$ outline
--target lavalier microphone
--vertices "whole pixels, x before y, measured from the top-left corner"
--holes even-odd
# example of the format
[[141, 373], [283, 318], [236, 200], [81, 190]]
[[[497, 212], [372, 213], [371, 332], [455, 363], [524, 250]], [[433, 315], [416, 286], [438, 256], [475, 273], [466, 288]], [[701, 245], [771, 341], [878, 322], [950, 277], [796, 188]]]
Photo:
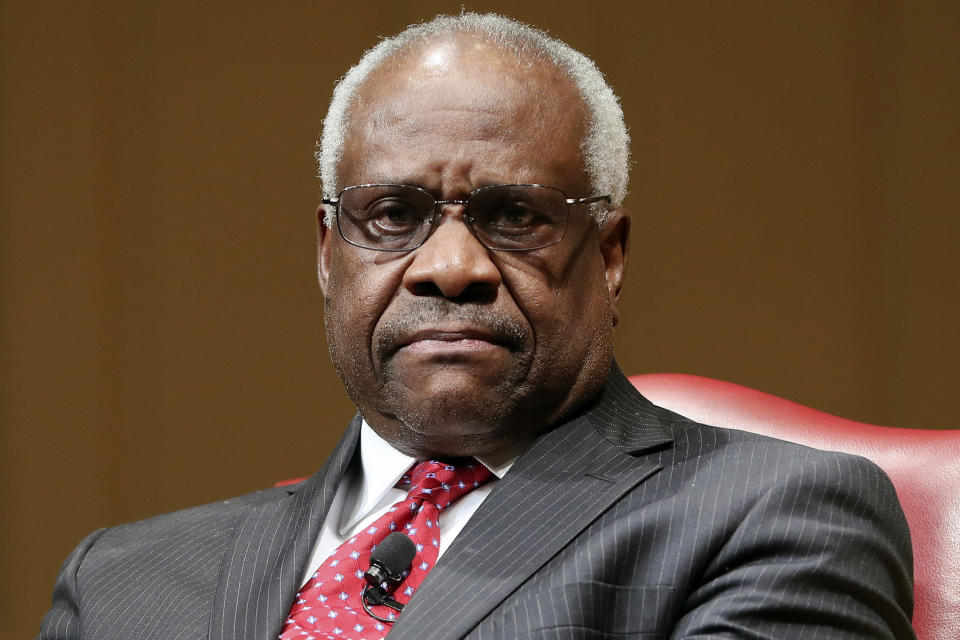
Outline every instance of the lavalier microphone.
[[389, 596], [403, 578], [404, 572], [408, 570], [416, 554], [416, 547], [407, 535], [401, 532], [393, 532], [373, 549], [370, 556], [370, 568], [366, 571], [364, 578], [367, 584], [362, 594], [362, 601], [364, 609], [370, 616], [382, 622], [391, 623], [395, 621], [377, 615], [370, 610], [370, 605], [384, 605], [398, 612], [403, 611], [404, 605]]

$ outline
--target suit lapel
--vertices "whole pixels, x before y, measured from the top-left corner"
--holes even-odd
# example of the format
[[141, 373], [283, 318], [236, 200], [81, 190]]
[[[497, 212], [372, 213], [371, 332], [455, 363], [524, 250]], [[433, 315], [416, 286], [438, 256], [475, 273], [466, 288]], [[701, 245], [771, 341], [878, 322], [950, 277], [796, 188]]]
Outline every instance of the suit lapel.
[[636, 459], [632, 454], [671, 443], [669, 437], [660, 425], [652, 406], [638, 394], [615, 366], [598, 401], [585, 413], [541, 437], [496, 486], [418, 590], [389, 635], [390, 639], [460, 638], [624, 494], [660, 469], [656, 463]]
[[292, 487], [284, 499], [256, 506], [237, 525], [237, 534], [224, 555], [216, 598], [214, 602], [209, 637], [213, 640], [239, 640], [247, 638], [274, 638], [278, 636], [297, 590], [305, 565], [341, 479], [355, 452], [359, 438], [360, 419], [356, 416], [324, 466], [310, 479]]

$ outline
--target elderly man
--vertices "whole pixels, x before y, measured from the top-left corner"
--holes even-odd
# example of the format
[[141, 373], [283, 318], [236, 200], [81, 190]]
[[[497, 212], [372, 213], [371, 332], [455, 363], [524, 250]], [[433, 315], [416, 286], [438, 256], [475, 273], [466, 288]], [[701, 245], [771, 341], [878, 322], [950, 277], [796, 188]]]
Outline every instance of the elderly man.
[[[627, 255], [629, 218], [620, 206], [626, 190], [628, 139], [617, 99], [589, 59], [540, 32], [501, 17], [470, 15], [438, 18], [380, 43], [339, 82], [324, 127], [320, 160], [324, 193], [317, 260], [331, 356], [359, 413], [324, 467], [309, 481], [94, 533], [68, 559], [57, 582], [53, 609], [45, 619], [41, 638], [392, 638], [611, 638], [615, 637], [910, 638], [910, 538], [892, 487], [880, 470], [862, 459], [822, 452], [742, 432], [706, 427], [654, 406], [634, 391], [613, 361], [613, 335]], [[387, 558], [371, 570], [371, 549]]]

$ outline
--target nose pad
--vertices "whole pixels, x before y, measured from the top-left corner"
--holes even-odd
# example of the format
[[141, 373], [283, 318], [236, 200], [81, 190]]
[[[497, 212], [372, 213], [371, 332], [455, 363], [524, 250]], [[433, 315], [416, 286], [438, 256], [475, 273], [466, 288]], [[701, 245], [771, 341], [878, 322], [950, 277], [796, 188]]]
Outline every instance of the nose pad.
[[474, 299], [494, 296], [502, 281], [499, 269], [493, 261], [489, 250], [478, 241], [461, 216], [441, 216], [436, 228], [424, 244], [413, 251], [413, 259], [404, 273], [403, 285], [415, 295], [437, 295], [451, 299], [469, 298]]

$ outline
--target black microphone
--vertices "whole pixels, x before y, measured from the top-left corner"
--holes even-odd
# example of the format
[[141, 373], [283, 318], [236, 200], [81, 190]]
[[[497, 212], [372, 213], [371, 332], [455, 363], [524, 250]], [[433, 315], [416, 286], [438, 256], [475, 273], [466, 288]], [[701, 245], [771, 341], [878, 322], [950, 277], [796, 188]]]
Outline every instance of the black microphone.
[[407, 535], [401, 532], [393, 532], [372, 550], [370, 557], [370, 567], [363, 577], [368, 584], [362, 595], [362, 601], [365, 611], [374, 618], [383, 622], [392, 623], [392, 620], [378, 616], [370, 610], [369, 605], [385, 605], [398, 612], [403, 611], [404, 605], [389, 597], [389, 593], [399, 584], [405, 571], [409, 568], [416, 554], [416, 547]]

